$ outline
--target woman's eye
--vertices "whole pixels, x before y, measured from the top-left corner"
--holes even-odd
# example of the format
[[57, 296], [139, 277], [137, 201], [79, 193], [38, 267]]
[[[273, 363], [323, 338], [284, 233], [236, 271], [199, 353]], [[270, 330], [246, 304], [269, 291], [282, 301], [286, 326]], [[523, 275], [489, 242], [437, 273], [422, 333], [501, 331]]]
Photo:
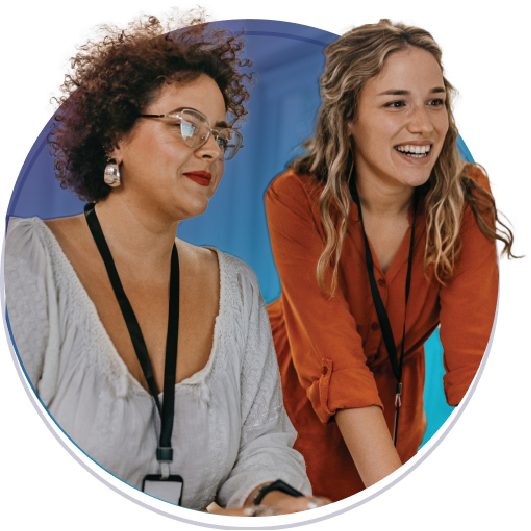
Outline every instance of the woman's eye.
[[395, 101], [385, 104], [386, 107], [393, 108], [399, 108], [404, 106], [406, 104], [402, 101]]
[[429, 105], [436, 106], [441, 106], [445, 105], [445, 100], [443, 99], [434, 99], [429, 102]]
[[196, 129], [193, 124], [188, 123], [183, 120], [181, 120], [180, 126], [182, 138], [186, 140], [186, 138], [192, 137], [195, 133]]

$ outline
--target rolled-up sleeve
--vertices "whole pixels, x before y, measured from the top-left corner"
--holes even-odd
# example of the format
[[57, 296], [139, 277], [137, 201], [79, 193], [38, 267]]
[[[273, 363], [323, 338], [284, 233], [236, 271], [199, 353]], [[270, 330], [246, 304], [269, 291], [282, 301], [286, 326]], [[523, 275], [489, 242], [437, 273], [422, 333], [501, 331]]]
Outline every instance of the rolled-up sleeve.
[[305, 495], [311, 495], [311, 489], [305, 470], [304, 460], [300, 453], [292, 448], [297, 436], [295, 429], [287, 416], [283, 405], [279, 371], [273, 343], [267, 310], [259, 291], [258, 281], [249, 268], [242, 277], [241, 285], [244, 308], [248, 309], [248, 327], [241, 373], [241, 407], [242, 429], [240, 446], [235, 464], [220, 490], [217, 498], [219, 503], [224, 506], [235, 507], [242, 506], [250, 494], [258, 485], [280, 479], [288, 483]]
[[316, 271], [318, 262], [324, 247], [325, 237], [315, 200], [309, 198], [311, 183], [302, 181], [294, 172], [288, 172], [277, 178], [270, 187], [266, 195], [266, 207], [272, 247], [276, 266], [281, 282], [284, 315], [294, 363], [300, 382], [321, 422], [328, 423], [338, 409], [366, 407], [372, 405], [383, 407], [372, 372], [369, 368], [356, 323], [341, 289], [331, 298], [323, 293], [318, 284]]
[[[446, 372], [444, 379], [445, 394], [449, 405], [456, 406], [466, 394], [478, 369], [491, 335], [496, 312], [499, 278], [496, 248], [495, 243], [484, 235], [479, 228], [471, 208], [466, 206], [461, 233], [461, 251], [455, 266], [454, 273], [450, 281], [440, 290], [441, 308], [440, 316], [441, 328], [440, 336], [444, 351], [444, 361]], [[471, 175], [490, 193], [490, 188], [487, 178], [475, 168]]]

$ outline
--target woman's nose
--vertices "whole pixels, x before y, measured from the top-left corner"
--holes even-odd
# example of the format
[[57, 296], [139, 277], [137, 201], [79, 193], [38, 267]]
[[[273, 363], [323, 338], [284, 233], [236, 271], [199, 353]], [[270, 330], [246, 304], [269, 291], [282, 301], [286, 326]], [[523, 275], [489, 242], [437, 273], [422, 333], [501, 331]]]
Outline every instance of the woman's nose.
[[195, 150], [195, 155], [200, 158], [213, 158], [211, 159], [223, 158], [223, 153], [217, 142], [216, 138], [214, 133], [210, 132], [210, 134], [206, 142], [201, 146]]
[[408, 130], [411, 132], [418, 132], [425, 133], [433, 131], [433, 126], [427, 111], [424, 105], [418, 105], [412, 110], [408, 124]]

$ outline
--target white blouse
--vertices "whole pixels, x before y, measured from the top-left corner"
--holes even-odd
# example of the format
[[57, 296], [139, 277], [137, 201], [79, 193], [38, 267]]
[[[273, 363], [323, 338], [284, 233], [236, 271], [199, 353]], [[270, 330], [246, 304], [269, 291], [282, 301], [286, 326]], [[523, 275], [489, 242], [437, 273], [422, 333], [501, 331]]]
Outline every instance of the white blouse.
[[[17, 349], [29, 379], [53, 418], [79, 447], [103, 468], [140, 490], [144, 476], [161, 472], [155, 456], [160, 422], [153, 398], [129, 372], [99, 319], [97, 311], [51, 231], [40, 218], [23, 219], [11, 218], [7, 229], [5, 252], [5, 285], [8, 316]], [[220, 309], [215, 325], [213, 346], [206, 366], [201, 371], [175, 385], [175, 412], [172, 442], [174, 458], [170, 471], [183, 477], [182, 506], [194, 508], [207, 507], [213, 500], [224, 506], [241, 506], [256, 485], [281, 478], [306, 495], [311, 494], [302, 456], [292, 448], [296, 433], [284, 410], [278, 369], [267, 311], [254, 273], [242, 260], [218, 251], [220, 272]]]

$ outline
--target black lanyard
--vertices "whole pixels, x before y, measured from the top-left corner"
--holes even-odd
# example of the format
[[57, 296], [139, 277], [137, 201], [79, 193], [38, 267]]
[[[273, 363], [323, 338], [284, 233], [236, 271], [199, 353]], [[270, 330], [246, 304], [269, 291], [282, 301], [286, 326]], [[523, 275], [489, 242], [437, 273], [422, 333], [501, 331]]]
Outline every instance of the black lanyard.
[[143, 335], [141, 329], [126, 295], [95, 211], [95, 204], [91, 203], [85, 205], [84, 212], [86, 220], [105, 265], [110, 282], [119, 304], [130, 335], [133, 346], [159, 413], [161, 421], [159, 444], [156, 452], [157, 460], [162, 463], [170, 463], [173, 459], [173, 450], [171, 446], [171, 439], [173, 428], [178, 332], [179, 310], [179, 266], [177, 249], [175, 243], [172, 250], [171, 265], [169, 312], [165, 365], [163, 402], [161, 407], [158, 397], [158, 390], [154, 377], [151, 363]]
[[416, 216], [420, 194], [419, 189], [415, 188], [414, 199], [414, 215], [411, 229], [407, 271], [405, 287], [405, 303], [403, 332], [400, 358], [398, 360], [397, 350], [390, 322], [379, 292], [374, 274], [374, 264], [369, 242], [363, 223], [361, 207], [354, 178], [352, 177], [349, 184], [351, 195], [358, 208], [358, 213], [364, 237], [366, 250], [366, 259], [369, 276], [372, 295], [385, 347], [391, 361], [392, 369], [397, 381], [397, 386], [395, 402], [394, 444], [396, 448], [397, 441], [399, 412], [401, 404], [402, 384], [401, 380], [404, 354], [405, 334], [407, 305], [410, 287], [410, 281], [414, 241]]

